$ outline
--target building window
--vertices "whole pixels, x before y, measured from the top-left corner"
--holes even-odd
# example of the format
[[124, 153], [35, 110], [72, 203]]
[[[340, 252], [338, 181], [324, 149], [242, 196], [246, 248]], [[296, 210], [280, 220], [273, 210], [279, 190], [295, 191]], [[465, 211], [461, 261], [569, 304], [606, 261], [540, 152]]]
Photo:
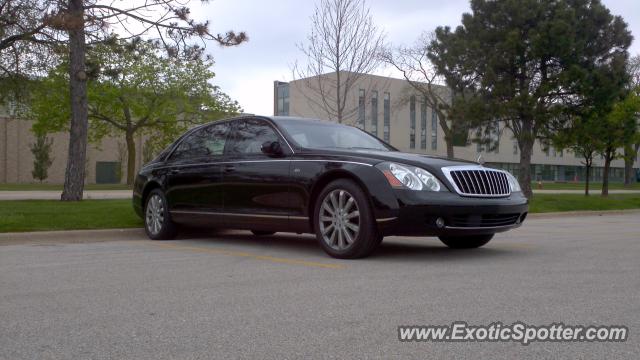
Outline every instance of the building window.
[[383, 112], [384, 110], [383, 118], [384, 116], [383, 123], [383, 140], [387, 142], [390, 142], [390, 94], [387, 92], [385, 92], [384, 95]]
[[411, 149], [415, 149], [415, 145], [416, 135], [415, 137], [416, 129], [416, 100], [415, 96], [411, 96], [410, 99], [410, 133], [409, 135], [410, 139], [409, 143]]
[[378, 123], [378, 92], [376, 91], [372, 91], [371, 96], [371, 128], [370, 133], [374, 135], [374, 136], [378, 136], [378, 129], [377, 131]]
[[427, 108], [426, 99], [423, 99], [422, 103], [421, 104], [421, 129], [420, 137], [421, 143], [421, 149], [425, 149], [426, 151], [427, 145]]
[[437, 140], [438, 116], [436, 111], [435, 108], [432, 111], [431, 133], [431, 149], [433, 150], [437, 150]]
[[519, 149], [518, 142], [515, 140], [513, 140], [513, 154], [516, 155], [519, 153]]
[[365, 129], [365, 90], [363, 89], [359, 89], [358, 108], [358, 112], [357, 127], [361, 129]]
[[276, 107], [275, 116], [289, 116], [289, 84], [282, 82], [275, 82], [276, 90]]

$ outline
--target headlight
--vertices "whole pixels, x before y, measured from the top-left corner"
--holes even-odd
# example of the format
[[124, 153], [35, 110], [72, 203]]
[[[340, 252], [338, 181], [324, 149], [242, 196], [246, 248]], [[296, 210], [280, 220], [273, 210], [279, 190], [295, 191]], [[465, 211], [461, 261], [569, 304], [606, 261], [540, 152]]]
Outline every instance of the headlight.
[[435, 176], [426, 170], [417, 167], [406, 165], [402, 165], [395, 163], [382, 163], [377, 166], [384, 174], [391, 186], [400, 188], [405, 187], [414, 190], [439, 191], [441, 190], [442, 186]]
[[504, 172], [507, 177], [507, 179], [511, 189], [511, 192], [520, 192], [521, 190], [521, 188], [517, 179], [510, 173], [506, 171], [504, 171]]

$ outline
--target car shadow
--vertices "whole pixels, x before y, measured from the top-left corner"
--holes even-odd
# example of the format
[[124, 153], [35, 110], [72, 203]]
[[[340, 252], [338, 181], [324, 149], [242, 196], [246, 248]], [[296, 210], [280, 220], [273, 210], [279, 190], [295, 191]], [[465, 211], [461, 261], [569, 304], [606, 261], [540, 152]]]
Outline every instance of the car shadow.
[[[380, 245], [376, 251], [366, 258], [358, 261], [408, 261], [450, 261], [521, 256], [527, 254], [527, 249], [509, 247], [502, 243], [498, 244], [489, 243], [486, 247], [475, 249], [451, 249], [440, 243], [438, 239], [428, 237], [420, 238], [387, 237]], [[241, 246], [243, 251], [258, 253], [267, 249], [276, 251], [283, 250], [283, 256], [297, 255], [326, 258], [328, 257], [319, 246], [314, 235], [306, 234], [279, 233], [265, 236], [257, 236], [248, 231], [230, 230], [221, 230], [217, 231], [194, 229], [190, 229], [180, 233], [178, 239], [204, 245], [229, 246]]]
[[462, 260], [497, 258], [510, 257], [522, 255], [524, 253], [519, 249], [508, 249], [501, 247], [493, 247], [489, 244], [482, 248], [474, 249], [451, 249], [442, 244], [435, 238], [425, 238], [418, 241], [405, 242], [398, 238], [392, 238], [388, 240], [386, 238], [379, 247], [367, 260], [381, 260], [388, 261], [392, 260], [405, 261], [417, 260], [415, 261], [442, 262]]

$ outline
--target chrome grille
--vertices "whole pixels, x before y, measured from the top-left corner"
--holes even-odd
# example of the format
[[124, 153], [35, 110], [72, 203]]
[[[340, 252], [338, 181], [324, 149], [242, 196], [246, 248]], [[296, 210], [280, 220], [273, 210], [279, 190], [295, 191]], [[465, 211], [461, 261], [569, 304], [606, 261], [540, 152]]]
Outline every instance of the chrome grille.
[[446, 167], [442, 169], [445, 175], [458, 193], [463, 196], [496, 197], [507, 196], [511, 194], [509, 183], [506, 175], [503, 171], [486, 168], [479, 166], [461, 166], [457, 167]]

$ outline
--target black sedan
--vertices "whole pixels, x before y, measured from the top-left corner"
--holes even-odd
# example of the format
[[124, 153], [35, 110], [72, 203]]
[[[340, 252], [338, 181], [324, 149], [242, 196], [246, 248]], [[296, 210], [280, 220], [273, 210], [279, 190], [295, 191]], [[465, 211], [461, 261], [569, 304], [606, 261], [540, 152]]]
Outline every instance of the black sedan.
[[179, 225], [252, 230], [255, 235], [269, 235], [275, 232], [315, 233], [319, 243], [329, 255], [340, 258], [355, 258], [368, 256], [387, 235], [424, 236], [437, 236], [448, 246], [454, 248], [476, 248], [488, 243], [495, 233], [520, 226], [528, 213], [528, 201], [523, 195], [516, 179], [508, 172], [489, 168], [473, 163], [400, 152], [379, 139], [357, 128], [324, 121], [284, 117], [244, 116], [203, 125], [188, 131], [139, 172], [134, 185], [133, 205], [137, 213], [144, 218], [146, 232], [151, 239], [170, 239], [175, 236]]

